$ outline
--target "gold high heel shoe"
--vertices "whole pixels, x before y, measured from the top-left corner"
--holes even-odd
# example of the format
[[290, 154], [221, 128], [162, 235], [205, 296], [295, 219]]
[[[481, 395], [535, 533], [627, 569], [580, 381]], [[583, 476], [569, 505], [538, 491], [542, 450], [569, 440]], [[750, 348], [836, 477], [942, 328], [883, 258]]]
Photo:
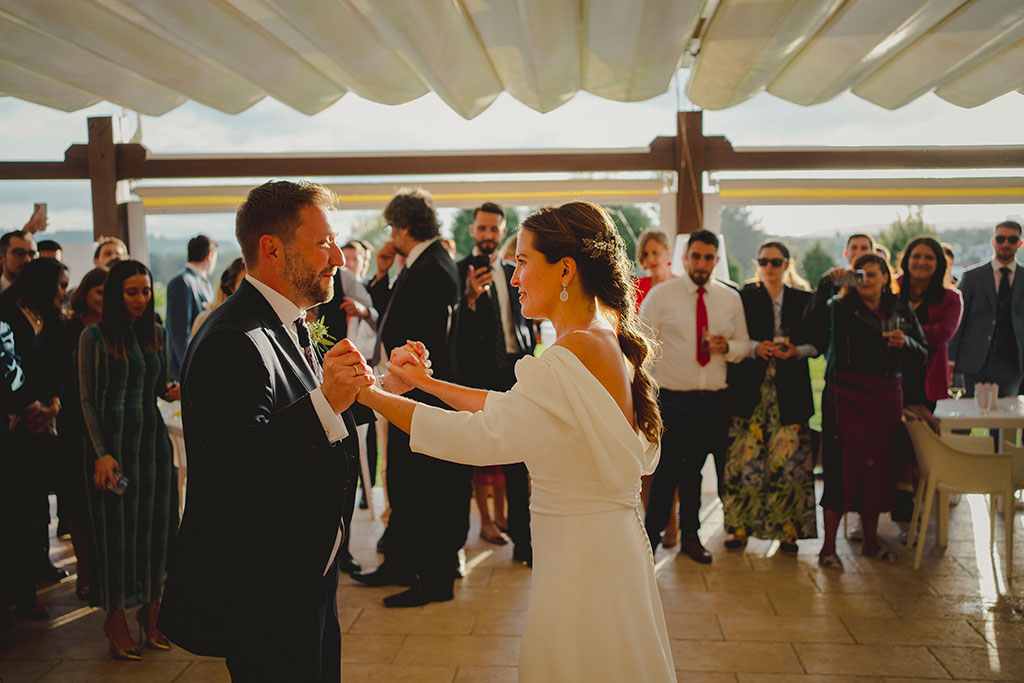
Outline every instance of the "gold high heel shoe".
[[109, 621], [104, 624], [104, 632], [109, 642], [109, 650], [114, 659], [126, 661], [138, 661], [142, 659], [141, 653], [137, 647], [132, 647], [128, 649], [124, 649], [117, 643], [110, 630], [110, 623]]
[[159, 634], [158, 638], [153, 638], [146, 627], [146, 618], [148, 614], [147, 606], [143, 606], [136, 612], [136, 618], [141, 627], [142, 639], [147, 647], [151, 649], [166, 650], [170, 650], [170, 642], [163, 634]]

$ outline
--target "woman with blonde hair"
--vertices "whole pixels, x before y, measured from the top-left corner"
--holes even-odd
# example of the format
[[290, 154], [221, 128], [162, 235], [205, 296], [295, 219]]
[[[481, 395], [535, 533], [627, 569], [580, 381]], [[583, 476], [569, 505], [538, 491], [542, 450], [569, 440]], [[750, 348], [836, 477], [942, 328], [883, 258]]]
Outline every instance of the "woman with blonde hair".
[[637, 310], [650, 289], [656, 285], [677, 277], [671, 270], [671, 251], [667, 235], [663, 231], [656, 229], [648, 229], [638, 237], [636, 258], [640, 267], [648, 271], [650, 275], [636, 279], [637, 299]]
[[[383, 414], [395, 426], [409, 432], [413, 451], [465, 464], [489, 465], [525, 461], [532, 477], [531, 520], [535, 563], [519, 662], [519, 681], [676, 681], [650, 546], [639, 511], [640, 476], [656, 469], [662, 426], [647, 365], [654, 347], [638, 328], [631, 265], [612, 221], [603, 209], [583, 201], [538, 211], [523, 222], [516, 253], [517, 266], [511, 284], [517, 287], [526, 317], [550, 319], [558, 338], [539, 358], [526, 356], [516, 364], [516, 383], [509, 392], [486, 392], [432, 379], [423, 346], [414, 342], [395, 351], [380, 385], [362, 389], [357, 400]], [[414, 387], [434, 395], [460, 412], [445, 411], [389, 394]]]

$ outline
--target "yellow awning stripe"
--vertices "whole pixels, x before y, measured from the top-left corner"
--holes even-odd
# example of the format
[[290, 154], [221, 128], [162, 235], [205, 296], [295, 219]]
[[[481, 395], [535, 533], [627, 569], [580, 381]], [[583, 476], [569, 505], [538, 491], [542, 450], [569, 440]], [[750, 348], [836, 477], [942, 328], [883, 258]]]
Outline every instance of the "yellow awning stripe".
[[[610, 190], [576, 190], [552, 191], [437, 193], [432, 194], [435, 200], [442, 201], [468, 200], [485, 201], [525, 199], [523, 200], [613, 196], [647, 198], [653, 202], [662, 194], [658, 189], [612, 189]], [[221, 207], [239, 206], [245, 199], [243, 195], [189, 195], [185, 196], [147, 196], [142, 198], [144, 208]], [[393, 193], [379, 194], [345, 194], [337, 196], [339, 205], [373, 203], [386, 204], [392, 197]]]
[[720, 188], [719, 195], [724, 199], [787, 199], [811, 199], [848, 198], [855, 199], [910, 197], [991, 197], [1024, 198], [1024, 188], [1001, 187], [953, 188], [915, 187], [893, 188], [866, 187], [862, 188], [841, 188], [837, 187], [809, 188], [789, 187], [791, 188]]

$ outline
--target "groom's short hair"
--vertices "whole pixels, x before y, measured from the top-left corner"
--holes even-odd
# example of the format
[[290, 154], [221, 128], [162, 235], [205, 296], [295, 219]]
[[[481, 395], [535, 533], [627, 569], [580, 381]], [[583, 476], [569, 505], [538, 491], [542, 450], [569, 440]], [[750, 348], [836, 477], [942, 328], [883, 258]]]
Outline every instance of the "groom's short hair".
[[273, 235], [287, 243], [292, 240], [301, 221], [299, 213], [303, 207], [317, 206], [325, 210], [333, 210], [336, 201], [334, 193], [323, 185], [309, 182], [270, 181], [251, 190], [246, 199], [236, 213], [236, 235], [247, 269], [255, 265], [258, 257], [260, 240], [263, 235]]

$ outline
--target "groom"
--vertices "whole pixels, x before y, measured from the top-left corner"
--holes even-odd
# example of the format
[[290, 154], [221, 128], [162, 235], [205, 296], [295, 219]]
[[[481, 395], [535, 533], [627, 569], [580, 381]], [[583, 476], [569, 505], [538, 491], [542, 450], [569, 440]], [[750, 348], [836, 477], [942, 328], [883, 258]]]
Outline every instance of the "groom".
[[338, 343], [320, 359], [305, 322], [305, 310], [332, 298], [334, 272], [345, 263], [326, 215], [335, 203], [331, 192], [318, 184], [273, 181], [252, 190], [236, 215], [236, 234], [248, 272], [243, 283], [207, 320], [188, 347], [182, 367], [182, 411], [189, 470], [187, 503], [168, 571], [159, 627], [173, 642], [196, 654], [225, 657], [233, 681], [340, 681], [340, 631], [337, 617], [338, 549], [343, 537], [342, 502], [356, 475], [357, 440], [349, 409], [359, 388], [372, 382], [372, 373], [348, 339]]

